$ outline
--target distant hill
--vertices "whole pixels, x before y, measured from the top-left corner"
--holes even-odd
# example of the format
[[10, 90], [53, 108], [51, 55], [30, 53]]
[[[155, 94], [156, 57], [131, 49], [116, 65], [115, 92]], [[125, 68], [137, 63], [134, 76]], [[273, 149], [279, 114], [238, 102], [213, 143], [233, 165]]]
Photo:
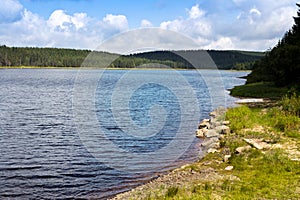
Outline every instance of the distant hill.
[[115, 68], [123, 67], [127, 68], [137, 67], [143, 64], [155, 63], [163, 65], [156, 65], [156, 67], [164, 68], [164, 65], [168, 66], [172, 68], [195, 69], [210, 69], [214, 68], [229, 70], [229, 69], [244, 70], [251, 70], [253, 65], [256, 61], [260, 59], [264, 56], [263, 52], [234, 51], [200, 50], [189, 50], [183, 51], [156, 51], [140, 53], [128, 55], [124, 55], [120, 57], [112, 63], [112, 67], [117, 67]]
[[129, 55], [121, 55], [104, 52], [93, 52], [89, 50], [64, 49], [58, 48], [43, 48], [21, 47], [14, 47], [0, 46], [0, 66], [35, 66], [46, 67], [50, 66], [55, 67], [80, 67], [85, 58], [90, 55], [89, 61], [84, 63], [88, 66], [99, 67], [126, 68], [134, 68], [143, 66], [165, 68], [165, 67], [189, 69], [199, 68], [203, 69], [208, 68], [215, 68], [215, 64], [220, 69], [252, 69], [254, 62], [260, 59], [265, 55], [261, 52], [234, 51], [200, 50], [172, 51], [157, 51], [133, 54]]

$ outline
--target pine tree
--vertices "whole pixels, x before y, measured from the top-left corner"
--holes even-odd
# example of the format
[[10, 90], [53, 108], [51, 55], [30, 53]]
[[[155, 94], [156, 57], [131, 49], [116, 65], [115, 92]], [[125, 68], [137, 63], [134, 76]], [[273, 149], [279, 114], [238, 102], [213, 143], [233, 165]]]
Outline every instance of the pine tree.
[[293, 18], [295, 23], [291, 29], [292, 30], [287, 31], [285, 35], [271, 51], [267, 53], [265, 57], [261, 60], [255, 63], [252, 73], [247, 77], [247, 83], [259, 82], [264, 81], [273, 82], [279, 86], [283, 86], [300, 85], [300, 4], [297, 4], [299, 10], [297, 13], [298, 16]]

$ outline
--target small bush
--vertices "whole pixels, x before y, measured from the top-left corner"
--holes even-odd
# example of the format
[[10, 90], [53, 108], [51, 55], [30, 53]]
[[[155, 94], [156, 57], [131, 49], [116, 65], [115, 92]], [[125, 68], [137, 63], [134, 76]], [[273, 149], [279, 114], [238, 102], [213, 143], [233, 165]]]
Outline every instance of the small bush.
[[289, 96], [287, 95], [283, 97], [280, 103], [281, 103], [283, 110], [293, 115], [300, 117], [300, 96], [298, 95], [294, 92], [293, 94]]

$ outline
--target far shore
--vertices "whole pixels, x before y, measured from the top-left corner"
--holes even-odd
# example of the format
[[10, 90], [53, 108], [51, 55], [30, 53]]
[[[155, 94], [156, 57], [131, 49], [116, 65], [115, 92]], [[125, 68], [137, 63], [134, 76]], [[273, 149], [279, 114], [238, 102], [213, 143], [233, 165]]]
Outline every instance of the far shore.
[[230, 71], [238, 71], [251, 72], [251, 70], [240, 70], [228, 69], [230, 70], [222, 69], [217, 69], [205, 68], [197, 69], [175, 68], [134, 68], [121, 68], [103, 67], [80, 67], [82, 66], [76, 67], [65, 67], [47, 66], [0, 66], [0, 69], [67, 69], [84, 70], [88, 69], [93, 70], [133, 70], [211, 70]]

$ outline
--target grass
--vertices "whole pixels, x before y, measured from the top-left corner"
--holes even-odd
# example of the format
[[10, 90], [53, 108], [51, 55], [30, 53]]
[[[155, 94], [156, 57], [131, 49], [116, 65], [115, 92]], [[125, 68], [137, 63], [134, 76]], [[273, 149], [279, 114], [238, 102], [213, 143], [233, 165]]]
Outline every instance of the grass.
[[289, 88], [283, 87], [276, 87], [273, 83], [267, 82], [259, 82], [261, 83], [256, 83], [243, 85], [234, 87], [230, 92], [231, 96], [242, 97], [260, 98], [279, 99], [285, 95], [287, 93], [288, 89]]
[[175, 186], [168, 188], [167, 192], [166, 197], [171, 198], [175, 196], [176, 196], [176, 195], [178, 192], [178, 187], [173, 187]]
[[[289, 151], [284, 148], [284, 144], [296, 144], [296, 149], [300, 152], [300, 119], [298, 115], [298, 105], [300, 97], [295, 95], [283, 98], [279, 106], [265, 109], [257, 108], [251, 108], [244, 106], [229, 109], [226, 114], [226, 120], [230, 120], [230, 126], [232, 133], [228, 134], [221, 142], [221, 148], [218, 153], [208, 154], [200, 161], [181, 169], [186, 172], [203, 173], [202, 169], [213, 169], [213, 173], [208, 173], [207, 176], [215, 176], [217, 173], [217, 178], [193, 180], [187, 179], [187, 181], [175, 185], [164, 186], [156, 190], [142, 191], [148, 193], [147, 199], [170, 199], [174, 200], [195, 199], [300, 199], [300, 165], [299, 161], [293, 161], [290, 157]], [[263, 139], [274, 146], [280, 144], [283, 148], [273, 148], [263, 151], [253, 148], [240, 154], [235, 154], [235, 148], [247, 145], [243, 138], [258, 138]], [[227, 163], [223, 162], [223, 157], [229, 153], [231, 157]], [[232, 171], [224, 171], [225, 167], [230, 165], [234, 167]]]
[[290, 95], [291, 96], [286, 95], [284, 96], [280, 102], [280, 103], [282, 106], [283, 110], [287, 111], [288, 112], [293, 115], [300, 117], [300, 96], [295, 92]]

